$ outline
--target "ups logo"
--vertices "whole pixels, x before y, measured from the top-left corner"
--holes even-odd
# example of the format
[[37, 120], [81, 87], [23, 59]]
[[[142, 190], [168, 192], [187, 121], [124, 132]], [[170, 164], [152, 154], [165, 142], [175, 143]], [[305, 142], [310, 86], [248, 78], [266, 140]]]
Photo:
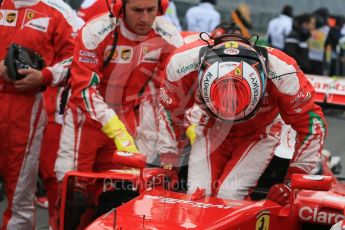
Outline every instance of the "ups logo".
[[129, 49], [125, 49], [121, 51], [121, 58], [124, 60], [129, 60], [131, 56], [131, 50]]
[[0, 20], [4, 19], [3, 18], [3, 15], [0, 11]]
[[15, 22], [16, 20], [16, 15], [17, 17], [16, 13], [11, 13], [7, 14], [6, 18], [6, 22], [11, 23]]

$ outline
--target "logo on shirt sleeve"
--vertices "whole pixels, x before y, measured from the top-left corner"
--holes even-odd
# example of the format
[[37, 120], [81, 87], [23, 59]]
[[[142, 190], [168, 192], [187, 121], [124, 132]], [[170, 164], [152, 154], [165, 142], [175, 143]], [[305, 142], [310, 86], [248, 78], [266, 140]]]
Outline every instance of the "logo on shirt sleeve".
[[[117, 46], [112, 57], [110, 61], [112, 63], [126, 64], [131, 63], [133, 56], [133, 51], [134, 51], [132, 46]], [[111, 52], [112, 48], [112, 46], [107, 46], [107, 48], [105, 50], [104, 56], [104, 60], [107, 60]]]
[[162, 48], [154, 44], [150, 44], [144, 43], [142, 46], [141, 52], [140, 55], [140, 59], [138, 59], [142, 62], [150, 62], [154, 63], [159, 62], [161, 56], [162, 50]]
[[18, 11], [16, 10], [0, 10], [0, 25], [7, 26], [16, 26], [18, 15]]

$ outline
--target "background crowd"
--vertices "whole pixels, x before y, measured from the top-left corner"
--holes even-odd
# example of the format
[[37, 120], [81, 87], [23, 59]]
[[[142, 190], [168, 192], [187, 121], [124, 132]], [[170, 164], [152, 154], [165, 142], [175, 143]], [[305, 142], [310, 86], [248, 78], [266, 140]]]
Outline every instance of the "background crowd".
[[[280, 12], [275, 15], [267, 13], [264, 18], [269, 21], [260, 20], [255, 15], [256, 24], [252, 22], [253, 18], [252, 11], [253, 6], [247, 2], [234, 1], [227, 13], [224, 13], [224, 8], [220, 8], [225, 4], [220, 4], [220, 0], [200, 0], [199, 4], [178, 0], [171, 0], [167, 11], [165, 17], [169, 20], [181, 31], [190, 31], [209, 32], [222, 22], [227, 21], [232, 21], [242, 30], [242, 34], [246, 36], [253, 34], [259, 34], [261, 43], [283, 50], [298, 60], [298, 62], [306, 73], [319, 75], [340, 76], [345, 75], [345, 60], [344, 56], [345, 42], [345, 16], [335, 13], [323, 6], [309, 11], [307, 10], [303, 11], [292, 4], [283, 6]], [[96, 0], [74, 1], [67, 1], [72, 7], [81, 10]], [[285, 43], [288, 43], [287, 48], [285, 48]]]
[[[326, 7], [321, 7], [311, 11], [301, 12], [300, 8], [298, 14], [295, 13], [297, 7], [293, 5], [286, 5], [282, 7], [281, 12], [274, 17], [270, 18], [266, 26], [261, 24], [259, 28], [252, 25], [251, 5], [244, 3], [239, 3], [226, 15], [222, 14], [221, 21], [230, 20], [236, 23], [242, 30], [245, 36], [252, 34], [260, 34], [260, 42], [282, 50], [286, 52], [297, 60], [303, 71], [310, 74], [336, 76], [341, 76], [345, 75], [344, 68], [344, 45], [345, 35], [344, 16], [335, 14]], [[203, 20], [209, 20], [215, 23], [219, 21], [219, 11], [217, 17], [217, 6], [216, 1], [202, 1], [199, 5], [187, 9], [187, 13], [182, 17], [184, 30], [203, 31], [209, 31], [209, 28], [204, 28], [211, 23], [199, 23], [203, 26], [199, 28], [191, 27], [191, 22], [198, 20], [190, 13], [198, 9], [203, 10], [207, 2], [211, 12], [210, 16], [203, 16]]]

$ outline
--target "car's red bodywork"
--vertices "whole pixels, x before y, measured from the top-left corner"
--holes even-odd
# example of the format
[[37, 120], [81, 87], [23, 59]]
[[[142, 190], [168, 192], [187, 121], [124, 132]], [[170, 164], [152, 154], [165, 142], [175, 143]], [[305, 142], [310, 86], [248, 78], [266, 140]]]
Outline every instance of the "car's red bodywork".
[[190, 195], [168, 191], [160, 189], [153, 189], [144, 193], [135, 199], [119, 207], [100, 217], [86, 229], [90, 230], [113, 229], [208, 229], [277, 229], [281, 230], [288, 229], [302, 229], [303, 223], [307, 222], [322, 225], [331, 225], [343, 219], [344, 219], [345, 198], [340, 194], [334, 191], [319, 191], [303, 190], [298, 193], [291, 206], [283, 207], [269, 200], [257, 201], [249, 201], [227, 200], [210, 197], [204, 198], [196, 201], [192, 201]]
[[[311, 178], [303, 178], [303, 175], [295, 175], [291, 185], [299, 191], [296, 196], [291, 198], [291, 204], [287, 207], [283, 207], [269, 200], [253, 201], [227, 200], [211, 197], [204, 197], [196, 200], [188, 194], [171, 191], [163, 188], [162, 177], [167, 176], [176, 180], [174, 173], [158, 168], [145, 169], [145, 159], [139, 155], [134, 156], [125, 154], [124, 158], [114, 155], [120, 165], [128, 162], [131, 167], [140, 168], [140, 174], [136, 175], [114, 171], [99, 173], [68, 172], [64, 180], [61, 213], [61, 219], [64, 224], [66, 196], [70, 178], [77, 177], [108, 180], [124, 180], [129, 181], [137, 186], [140, 195], [96, 219], [85, 229], [92, 230], [117, 229], [157, 229], [161, 230], [170, 229], [237, 229], [242, 230], [253, 229], [260, 230], [277, 229], [281, 230], [288, 229], [304, 229], [305, 223], [315, 224], [315, 226], [330, 226], [345, 218], [345, 186], [337, 180], [328, 167], [324, 159], [323, 164], [323, 174], [329, 177], [318, 180]], [[306, 75], [314, 86], [316, 93], [316, 102], [328, 106], [345, 106], [345, 79], [340, 79], [323, 76]], [[65, 229], [62, 225], [59, 229]]]
[[212, 197], [204, 197], [194, 200], [189, 194], [176, 192], [164, 189], [158, 177], [167, 173], [172, 176], [171, 172], [159, 168], [147, 169], [141, 169], [141, 175], [125, 174], [116, 172], [100, 173], [89, 173], [71, 172], [66, 175], [64, 182], [64, 192], [67, 189], [69, 177], [104, 178], [116, 180], [123, 179], [130, 181], [137, 185], [140, 195], [118, 207], [101, 216], [85, 229], [92, 230], [117, 229], [155, 229], [159, 230], [172, 229], [236, 229], [240, 230], [253, 229], [260, 230], [277, 229], [281, 230], [288, 229], [302, 229], [305, 223], [330, 226], [344, 218], [345, 202], [345, 187], [332, 174], [324, 163], [326, 176], [293, 175], [291, 182], [292, 189], [299, 192], [291, 196], [291, 205], [283, 207], [269, 200], [254, 201], [228, 200]]

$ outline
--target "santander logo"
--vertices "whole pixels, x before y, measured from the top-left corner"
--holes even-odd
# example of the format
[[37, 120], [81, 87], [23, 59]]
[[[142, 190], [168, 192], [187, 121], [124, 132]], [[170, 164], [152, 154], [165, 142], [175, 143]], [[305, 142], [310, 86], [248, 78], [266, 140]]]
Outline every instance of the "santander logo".
[[313, 208], [306, 206], [305, 206], [301, 208], [300, 209], [298, 214], [300, 219], [304, 221], [309, 222], [321, 224], [327, 224], [329, 225], [334, 224], [340, 221], [345, 219], [345, 216], [341, 214], [332, 212], [327, 212], [318, 210], [318, 208]]

